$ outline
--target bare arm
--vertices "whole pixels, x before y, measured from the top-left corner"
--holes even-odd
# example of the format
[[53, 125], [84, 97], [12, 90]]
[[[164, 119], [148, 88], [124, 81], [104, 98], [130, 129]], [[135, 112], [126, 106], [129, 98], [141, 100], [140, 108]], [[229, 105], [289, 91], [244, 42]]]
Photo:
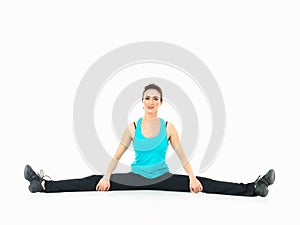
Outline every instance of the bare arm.
[[118, 163], [120, 159], [124, 153], [128, 148], [131, 142], [132, 138], [131, 129], [129, 125], [126, 130], [124, 132], [120, 142], [116, 151], [112, 159], [109, 164], [105, 173], [103, 177], [98, 183], [96, 187], [96, 190], [101, 191], [105, 191], [109, 190], [110, 186], [110, 182], [109, 182], [111, 175], [117, 166]]
[[172, 123], [168, 123], [168, 124], [170, 131], [170, 142], [172, 147], [175, 151], [180, 160], [183, 167], [189, 176], [189, 177], [193, 177], [195, 176], [193, 172], [192, 168], [185, 154], [179, 139], [178, 133], [176, 129]]
[[201, 184], [196, 177], [193, 172], [193, 170], [188, 159], [185, 154], [179, 139], [178, 133], [175, 127], [172, 123], [168, 123], [168, 127], [170, 134], [170, 142], [172, 147], [175, 151], [180, 160], [182, 165], [184, 169], [187, 173], [189, 177], [190, 181], [190, 188], [192, 192], [197, 192], [202, 191], [203, 188]]

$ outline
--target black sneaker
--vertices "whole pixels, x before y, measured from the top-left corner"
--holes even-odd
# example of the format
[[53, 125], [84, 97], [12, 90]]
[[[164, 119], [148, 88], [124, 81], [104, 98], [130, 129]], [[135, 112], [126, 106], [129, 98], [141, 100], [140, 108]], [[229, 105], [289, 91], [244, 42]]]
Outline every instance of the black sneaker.
[[260, 179], [264, 181], [262, 182], [265, 182], [267, 186], [268, 186], [273, 184], [275, 180], [275, 171], [272, 169], [271, 169]]
[[263, 183], [258, 180], [259, 181], [255, 181], [255, 193], [257, 196], [266, 197], [268, 193], [269, 189], [268, 191], [268, 186], [264, 183]]
[[40, 192], [44, 192], [44, 190], [41, 184], [42, 183], [37, 180], [33, 180], [30, 182], [30, 186], [29, 184], [28, 188], [31, 193]]
[[44, 191], [42, 186], [41, 183], [45, 180], [44, 177], [47, 177], [51, 179], [49, 176], [45, 175], [44, 174], [43, 170], [40, 170], [40, 173], [37, 174], [31, 167], [30, 165], [26, 165], [24, 171], [24, 178], [30, 182], [29, 188], [30, 192], [34, 193], [37, 192], [42, 192]]
[[275, 171], [272, 169], [271, 169], [262, 177], [260, 176], [256, 179], [255, 184], [255, 193], [256, 195], [264, 197], [268, 195], [268, 186], [273, 184], [275, 180]]

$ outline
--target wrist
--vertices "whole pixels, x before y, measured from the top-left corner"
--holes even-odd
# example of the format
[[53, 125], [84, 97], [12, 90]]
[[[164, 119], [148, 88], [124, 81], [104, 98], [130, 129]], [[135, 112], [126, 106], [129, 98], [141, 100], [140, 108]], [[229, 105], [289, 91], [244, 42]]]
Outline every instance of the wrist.
[[197, 178], [193, 175], [189, 175], [189, 179], [191, 180]]
[[106, 176], [103, 176], [102, 179], [104, 179], [108, 181], [110, 180], [110, 178]]

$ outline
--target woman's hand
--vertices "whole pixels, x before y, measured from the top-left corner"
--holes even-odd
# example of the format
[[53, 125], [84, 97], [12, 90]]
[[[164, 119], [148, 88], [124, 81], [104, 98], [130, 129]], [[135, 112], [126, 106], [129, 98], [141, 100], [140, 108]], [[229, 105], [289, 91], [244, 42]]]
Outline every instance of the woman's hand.
[[104, 178], [101, 178], [96, 187], [96, 190], [99, 191], [108, 191], [110, 187], [110, 183], [109, 179], [102, 177]]
[[190, 188], [191, 192], [197, 193], [202, 191], [203, 189], [203, 187], [199, 180], [195, 177], [191, 177], [190, 180]]

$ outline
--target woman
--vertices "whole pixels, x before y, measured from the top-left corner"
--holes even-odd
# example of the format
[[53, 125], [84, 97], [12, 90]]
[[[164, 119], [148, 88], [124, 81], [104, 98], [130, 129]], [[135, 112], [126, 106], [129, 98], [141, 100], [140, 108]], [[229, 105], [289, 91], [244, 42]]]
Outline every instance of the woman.
[[[24, 174], [25, 178], [30, 182], [29, 189], [32, 192], [47, 192], [94, 191], [123, 190], [156, 190], [192, 192], [197, 193], [199, 192], [232, 195], [245, 196], [260, 196], [265, 197], [268, 193], [268, 186], [274, 183], [275, 177], [275, 172], [272, 168], [262, 177], [260, 177], [254, 182], [246, 184], [218, 181], [203, 177], [195, 176], [191, 166], [182, 148], [176, 128], [171, 122], [165, 121], [157, 116], [159, 107], [162, 105], [163, 101], [161, 88], [154, 84], [149, 84], [144, 88], [142, 100], [145, 112], [144, 117], [135, 122], [131, 123], [124, 132], [120, 143], [104, 175], [94, 175], [79, 179], [74, 179], [55, 181], [51, 181], [45, 180], [43, 174], [36, 174], [29, 165], [25, 166]], [[132, 141], [135, 153], [135, 160], [131, 165], [131, 172], [112, 174], [120, 159], [129, 146]], [[169, 143], [175, 151], [179, 158], [185, 171], [188, 175], [171, 174], [168, 167], [165, 161], [166, 157], [166, 153]]]

